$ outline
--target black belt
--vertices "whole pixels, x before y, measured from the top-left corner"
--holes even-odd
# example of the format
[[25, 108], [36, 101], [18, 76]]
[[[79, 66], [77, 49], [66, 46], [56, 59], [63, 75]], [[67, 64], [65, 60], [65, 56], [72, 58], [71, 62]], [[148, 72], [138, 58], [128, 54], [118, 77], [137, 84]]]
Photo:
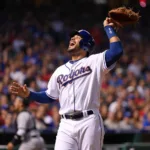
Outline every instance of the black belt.
[[[74, 120], [83, 118], [84, 117], [84, 113], [81, 111], [78, 111], [74, 112], [61, 115], [61, 118], [70, 119]], [[87, 113], [87, 116], [94, 114], [95, 113], [91, 110], [89, 110], [85, 113]]]
[[35, 138], [40, 137], [37, 135], [34, 135], [30, 137]]

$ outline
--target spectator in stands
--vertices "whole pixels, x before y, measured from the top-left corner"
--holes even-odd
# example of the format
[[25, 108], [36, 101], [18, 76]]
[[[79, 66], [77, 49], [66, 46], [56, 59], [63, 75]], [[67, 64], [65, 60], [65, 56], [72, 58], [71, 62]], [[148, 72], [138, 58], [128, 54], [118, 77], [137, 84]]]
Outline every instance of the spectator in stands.
[[146, 117], [143, 122], [143, 129], [145, 130], [149, 130], [150, 132], [150, 111], [149, 111], [146, 116]]
[[122, 121], [124, 116], [123, 115], [123, 110], [120, 110], [115, 113], [116, 114], [116, 118], [117, 122], [118, 122]]
[[120, 110], [123, 110], [124, 109], [124, 105], [125, 105], [122, 98], [120, 97], [118, 97], [116, 101], [112, 102], [109, 107], [109, 112], [115, 113], [116, 112]]
[[51, 108], [51, 115], [53, 120], [52, 121], [52, 129], [53, 131], [57, 131], [57, 130], [59, 126], [60, 118], [58, 106], [56, 104], [52, 106], [54, 107]]
[[139, 92], [140, 96], [144, 98], [145, 96], [145, 91], [146, 89], [145, 82], [142, 78], [139, 82], [138, 86], [137, 87], [137, 91]]
[[9, 107], [7, 106], [2, 106], [0, 110], [1, 112], [0, 113], [3, 120], [5, 120], [5, 119], [7, 116], [9, 112], [7, 111], [9, 111]]
[[141, 130], [143, 126], [142, 123], [142, 117], [140, 115], [139, 111], [136, 109], [133, 113], [133, 117], [131, 119], [131, 124], [132, 124], [134, 129], [137, 129]]
[[108, 113], [108, 118], [104, 121], [104, 125], [107, 129], [112, 130], [118, 130], [119, 128], [119, 124], [117, 120], [116, 119], [115, 113], [111, 112]]
[[21, 51], [21, 47], [22, 49], [25, 44], [25, 42], [22, 35], [20, 34], [18, 34], [14, 40], [13, 43], [13, 47], [14, 51], [19, 52]]
[[119, 127], [120, 130], [132, 130], [133, 128], [132, 124], [131, 123], [131, 119], [130, 121], [131, 117], [131, 113], [129, 112], [125, 112], [123, 120], [120, 122]]
[[107, 119], [108, 113], [108, 108], [106, 104], [101, 104], [100, 109], [100, 113], [103, 119], [103, 120]]
[[138, 77], [141, 75], [141, 65], [138, 60], [138, 58], [133, 58], [131, 65], [130, 63], [128, 67], [128, 71], [132, 72], [132, 74], [133, 72], [135, 76]]
[[44, 121], [45, 116], [46, 112], [45, 107], [42, 105], [41, 104], [38, 108], [38, 109], [36, 113], [36, 128], [40, 130], [42, 130], [46, 129], [46, 125]]
[[6, 118], [4, 120], [4, 125], [3, 125], [0, 127], [6, 131], [10, 131], [8, 132], [15, 131], [13, 124], [13, 117], [9, 112], [6, 116]]
[[146, 75], [146, 83], [148, 88], [150, 89], [150, 68], [149, 71], [147, 71], [145, 75]]
[[5, 95], [1, 95], [0, 98], [0, 107], [7, 108], [9, 108], [8, 103], [8, 97]]

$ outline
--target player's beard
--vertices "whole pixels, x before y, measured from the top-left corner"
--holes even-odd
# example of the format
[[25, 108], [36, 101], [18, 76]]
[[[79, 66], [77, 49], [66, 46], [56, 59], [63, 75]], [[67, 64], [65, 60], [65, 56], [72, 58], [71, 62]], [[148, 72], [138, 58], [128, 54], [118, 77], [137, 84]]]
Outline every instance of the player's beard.
[[80, 47], [78, 46], [71, 48], [68, 47], [67, 51], [70, 55], [74, 56], [72, 55], [78, 55], [81, 51]]
[[80, 55], [81, 51], [81, 49], [77, 48], [79, 49], [74, 48], [76, 49], [69, 49], [68, 51], [69, 55], [73, 56], [77, 56]]

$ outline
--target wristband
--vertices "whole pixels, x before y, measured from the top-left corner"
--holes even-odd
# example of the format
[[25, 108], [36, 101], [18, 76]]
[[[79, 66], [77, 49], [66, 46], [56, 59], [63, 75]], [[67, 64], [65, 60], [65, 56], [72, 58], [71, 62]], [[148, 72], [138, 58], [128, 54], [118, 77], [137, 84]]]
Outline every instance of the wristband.
[[21, 138], [22, 137], [16, 134], [12, 140], [11, 143], [15, 146], [21, 143], [22, 142]]
[[109, 26], [105, 26], [104, 28], [107, 35], [109, 39], [113, 37], [114, 36], [116, 36], [116, 33], [113, 27], [108, 25]]

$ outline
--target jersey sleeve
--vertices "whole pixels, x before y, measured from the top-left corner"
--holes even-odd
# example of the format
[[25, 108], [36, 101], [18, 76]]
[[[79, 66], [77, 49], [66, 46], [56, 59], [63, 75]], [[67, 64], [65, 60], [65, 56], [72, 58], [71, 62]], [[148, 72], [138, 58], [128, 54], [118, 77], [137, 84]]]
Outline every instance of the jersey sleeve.
[[112, 64], [111, 66], [107, 67], [106, 62], [105, 55], [107, 50], [106, 50], [102, 53], [103, 55], [103, 71], [107, 73], [108, 72], [114, 68], [116, 64], [117, 63]]
[[59, 95], [59, 89], [58, 88], [57, 81], [56, 70], [52, 75], [48, 83], [48, 89], [46, 91], [47, 96], [53, 99], [58, 99]]
[[111, 66], [107, 67], [105, 58], [105, 54], [107, 50], [104, 51], [104, 52], [92, 55], [91, 54], [91, 59], [92, 63], [96, 63], [95, 64], [102, 72], [107, 73], [114, 68], [116, 63], [112, 64]]
[[17, 126], [18, 130], [21, 129], [26, 130], [28, 127], [28, 123], [30, 116], [27, 112], [23, 112], [19, 114], [17, 118]]

